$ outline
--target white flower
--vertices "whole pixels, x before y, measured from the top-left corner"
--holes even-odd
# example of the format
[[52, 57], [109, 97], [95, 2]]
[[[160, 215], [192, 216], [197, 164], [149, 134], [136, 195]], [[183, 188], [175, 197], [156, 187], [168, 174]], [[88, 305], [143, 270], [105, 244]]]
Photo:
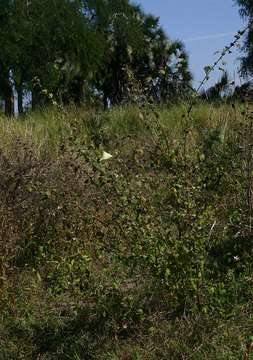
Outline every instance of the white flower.
[[239, 256], [235, 256], [233, 257], [234, 261], [238, 262], [240, 260]]
[[112, 155], [104, 151], [103, 150], [103, 154], [101, 159], [99, 160], [102, 161], [107, 160], [113, 157]]

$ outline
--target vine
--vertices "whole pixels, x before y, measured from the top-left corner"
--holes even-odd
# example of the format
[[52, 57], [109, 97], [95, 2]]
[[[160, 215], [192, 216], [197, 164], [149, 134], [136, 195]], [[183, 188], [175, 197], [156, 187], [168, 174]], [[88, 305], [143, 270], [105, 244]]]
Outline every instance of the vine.
[[[249, 23], [244, 29], [240, 30], [235, 34], [234, 39], [228, 46], [225, 46], [217, 60], [211, 66], [207, 66], [204, 68], [205, 72], [205, 75], [201, 82], [196, 90], [196, 92], [197, 96], [199, 92], [203, 85], [208, 81], [210, 77], [210, 73], [216, 69], [216, 68], [224, 58], [227, 54], [231, 54], [232, 50], [235, 46], [239, 46], [239, 43], [244, 34], [251, 28], [253, 24]], [[195, 104], [194, 99], [190, 104], [188, 109], [187, 112], [188, 117], [189, 117], [192, 111]]]

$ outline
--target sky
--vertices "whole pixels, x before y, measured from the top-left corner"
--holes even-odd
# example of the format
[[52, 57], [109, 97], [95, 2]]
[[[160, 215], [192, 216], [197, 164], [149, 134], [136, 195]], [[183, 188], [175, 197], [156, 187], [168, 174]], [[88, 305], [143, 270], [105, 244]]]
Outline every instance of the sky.
[[[197, 87], [204, 76], [204, 67], [213, 64], [218, 55], [213, 55], [216, 51], [224, 49], [224, 47], [230, 44], [233, 39], [233, 34], [247, 25], [239, 16], [238, 9], [233, 0], [136, 0], [135, 3], [140, 4], [145, 11], [159, 17], [160, 23], [168, 35], [173, 40], [179, 39], [183, 40], [190, 58], [190, 68], [194, 77], [194, 86]], [[225, 57], [226, 64], [225, 68], [229, 71], [231, 80], [241, 81], [238, 75], [236, 75], [239, 65], [238, 57], [242, 56], [238, 49], [234, 49], [232, 54]], [[221, 71], [216, 70], [212, 75], [207, 86], [212, 85], [221, 75]]]

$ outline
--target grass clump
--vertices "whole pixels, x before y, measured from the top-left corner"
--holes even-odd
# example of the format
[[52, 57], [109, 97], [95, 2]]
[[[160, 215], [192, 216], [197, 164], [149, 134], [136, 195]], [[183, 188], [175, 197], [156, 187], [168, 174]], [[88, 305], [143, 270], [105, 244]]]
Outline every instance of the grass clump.
[[[251, 196], [252, 156], [252, 119], [250, 109], [244, 105], [240, 111], [226, 105], [218, 106], [210, 111], [209, 105], [199, 105], [192, 110], [191, 119], [184, 116], [185, 108], [119, 108], [99, 113], [72, 109], [60, 112], [50, 111], [11, 121], [0, 119], [0, 211], [1, 215], [0, 234], [0, 308], [0, 359], [203, 359], [248, 359], [251, 355], [252, 318], [251, 314], [252, 290], [252, 200]], [[103, 150], [113, 155], [110, 160], [101, 161]]]

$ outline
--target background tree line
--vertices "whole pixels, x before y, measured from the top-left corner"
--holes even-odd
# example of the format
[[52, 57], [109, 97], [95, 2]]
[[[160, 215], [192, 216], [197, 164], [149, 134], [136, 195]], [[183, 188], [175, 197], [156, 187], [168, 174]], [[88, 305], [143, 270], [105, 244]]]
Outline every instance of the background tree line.
[[23, 112], [24, 97], [30, 93], [33, 108], [46, 103], [50, 98], [62, 104], [87, 102], [97, 100], [106, 106], [132, 102], [141, 94], [157, 102], [163, 102], [185, 94], [189, 91], [192, 78], [188, 65], [188, 58], [183, 44], [178, 41], [174, 42], [169, 39], [159, 24], [159, 19], [145, 13], [139, 6], [131, 4], [128, 0], [2, 0], [0, 8], [0, 93], [5, 105], [5, 114], [11, 116], [14, 111], [14, 90], [17, 94], [19, 114]]
[[[188, 57], [182, 42], [169, 40], [159, 23], [159, 19], [146, 13], [138, 6], [133, 4], [128, 0], [1, 0], [0, 13], [0, 97], [5, 105], [5, 115], [12, 116], [14, 112], [14, 93], [17, 94], [18, 110], [20, 114], [24, 111], [24, 99], [31, 99], [32, 107], [42, 106], [51, 101], [64, 105], [72, 102], [78, 105], [85, 103], [98, 103], [104, 106], [151, 100], [158, 103], [172, 101], [192, 94], [191, 82], [192, 76], [189, 70]], [[242, 72], [245, 77], [253, 74], [253, 31], [251, 27], [246, 36], [243, 49], [246, 55], [242, 58]], [[218, 99], [229, 84], [229, 76], [223, 74], [221, 81], [206, 91], [209, 99]], [[252, 23], [253, 11], [253, 4], [251, 0], [234, 0], [240, 8], [240, 15]]]

